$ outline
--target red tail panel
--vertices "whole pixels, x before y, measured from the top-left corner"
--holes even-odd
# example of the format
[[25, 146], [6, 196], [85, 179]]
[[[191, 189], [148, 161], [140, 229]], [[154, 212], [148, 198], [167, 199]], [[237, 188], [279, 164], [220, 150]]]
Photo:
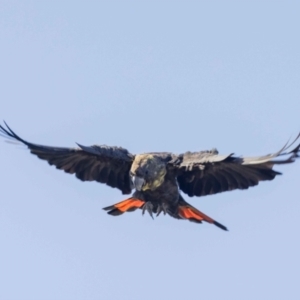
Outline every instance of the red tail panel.
[[125, 212], [133, 208], [137, 209], [144, 205], [145, 202], [141, 200], [133, 198], [128, 198], [130, 199], [127, 199], [114, 205], [114, 207], [119, 209], [120, 211]]
[[129, 211], [133, 211], [143, 206], [145, 202], [141, 200], [134, 198], [130, 198], [125, 200], [111, 206], [103, 208], [104, 210], [108, 210], [108, 214], [115, 215], [115, 216], [123, 214], [125, 212]]
[[209, 223], [213, 223], [215, 221], [209, 217], [201, 212], [195, 208], [190, 206], [179, 206], [178, 210], [181, 217], [187, 219], [194, 219], [200, 221], [205, 221]]
[[195, 222], [200, 223], [203, 221], [213, 224], [222, 229], [227, 231], [227, 228], [223, 225], [217, 222], [211, 218], [190, 205], [186, 204], [187, 205], [179, 205], [178, 209], [178, 213], [181, 218], [190, 220], [191, 221]]

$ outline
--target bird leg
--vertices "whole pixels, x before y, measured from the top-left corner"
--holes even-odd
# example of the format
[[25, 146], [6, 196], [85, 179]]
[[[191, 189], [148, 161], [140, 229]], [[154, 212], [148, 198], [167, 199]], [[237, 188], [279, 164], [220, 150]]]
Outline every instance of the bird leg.
[[143, 216], [146, 210], [147, 211], [153, 220], [153, 214], [152, 212], [153, 208], [153, 204], [149, 201], [145, 203], [142, 209], [142, 212]]

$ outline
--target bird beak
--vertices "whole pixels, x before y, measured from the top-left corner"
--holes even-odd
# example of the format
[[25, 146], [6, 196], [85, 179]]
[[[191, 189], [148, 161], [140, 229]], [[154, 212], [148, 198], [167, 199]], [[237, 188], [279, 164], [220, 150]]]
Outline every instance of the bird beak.
[[137, 176], [133, 176], [132, 179], [134, 185], [136, 189], [136, 190], [141, 191], [142, 188], [145, 182], [146, 181], [142, 178]]

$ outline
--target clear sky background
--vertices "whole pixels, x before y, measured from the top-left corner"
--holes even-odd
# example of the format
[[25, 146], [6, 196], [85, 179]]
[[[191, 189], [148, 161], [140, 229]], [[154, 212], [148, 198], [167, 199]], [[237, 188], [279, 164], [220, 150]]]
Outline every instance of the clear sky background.
[[[171, 151], [178, 153], [216, 148], [223, 154], [258, 155], [276, 151], [300, 131], [300, 5], [295, 1], [244, 2], [214, 1], [182, 2], [48, 1], [6, 1], [0, 0], [0, 116], [22, 137], [32, 142], [55, 146], [75, 146], [75, 141], [84, 145], [101, 144], [124, 146], [133, 153], [152, 151]], [[0, 299], [112, 299], [116, 300], [157, 299], [299, 299], [300, 257], [299, 226], [300, 212], [300, 162], [276, 168], [285, 175], [245, 191], [238, 191], [200, 198], [184, 196], [187, 201], [229, 228], [229, 233], [208, 224], [199, 225], [162, 216], [154, 220], [138, 211], [118, 217], [108, 216], [101, 208], [125, 199], [119, 191], [97, 183], [83, 183], [29, 154], [25, 147], [7, 144], [3, 138], [0, 142], [1, 187], [0, 208]]]

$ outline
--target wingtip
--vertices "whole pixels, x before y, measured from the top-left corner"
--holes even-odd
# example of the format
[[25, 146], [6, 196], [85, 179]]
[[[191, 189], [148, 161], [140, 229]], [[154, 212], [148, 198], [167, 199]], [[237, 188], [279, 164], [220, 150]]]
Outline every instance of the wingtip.
[[0, 130], [1, 136], [5, 137], [6, 138], [13, 139], [23, 143], [24, 144], [28, 146], [30, 144], [24, 140], [17, 135], [9, 126], [5, 121], [6, 120], [3, 120], [4, 124], [5, 124], [6, 128], [4, 126], [0, 125]]

